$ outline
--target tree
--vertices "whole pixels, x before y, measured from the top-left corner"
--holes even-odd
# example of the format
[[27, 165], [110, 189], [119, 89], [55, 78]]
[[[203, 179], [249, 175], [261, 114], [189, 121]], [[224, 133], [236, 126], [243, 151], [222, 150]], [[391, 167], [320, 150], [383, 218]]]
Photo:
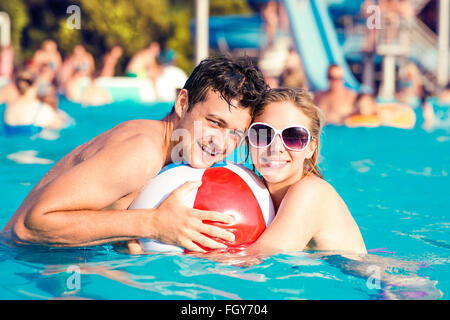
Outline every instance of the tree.
[[[77, 44], [83, 44], [88, 51], [92, 53], [98, 64], [106, 51], [114, 45], [120, 45], [123, 49], [123, 57], [119, 62], [122, 72], [133, 54], [147, 46], [152, 41], [157, 41], [177, 52], [177, 61], [180, 67], [189, 74], [194, 66], [194, 42], [191, 33], [190, 24], [195, 16], [195, 0], [20, 0], [0, 0], [0, 10], [6, 11], [10, 16], [12, 23], [12, 40], [17, 53], [24, 58], [31, 58], [34, 53], [45, 39], [52, 39], [56, 41], [63, 56], [69, 55]], [[210, 14], [215, 15], [245, 13], [249, 12], [246, 0], [210, 0]], [[73, 29], [68, 22], [70, 16], [67, 12], [67, 8], [72, 5], [80, 7], [81, 19], [80, 29]]]
[[19, 55], [17, 53], [20, 53], [21, 44], [22, 32], [25, 27], [29, 22], [28, 14], [26, 5], [24, 4], [22, 0], [18, 0], [14, 1], [0, 1], [0, 11], [4, 11], [9, 15], [11, 22], [11, 41], [16, 53], [16, 62], [19, 61], [23, 58]]

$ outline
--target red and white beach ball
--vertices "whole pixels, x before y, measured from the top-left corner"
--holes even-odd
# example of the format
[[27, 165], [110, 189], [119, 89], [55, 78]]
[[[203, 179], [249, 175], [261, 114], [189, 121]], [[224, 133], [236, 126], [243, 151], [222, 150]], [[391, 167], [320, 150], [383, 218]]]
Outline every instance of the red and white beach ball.
[[[202, 181], [202, 185], [188, 196], [184, 203], [189, 207], [204, 210], [217, 211], [233, 215], [234, 219], [232, 224], [215, 223], [210, 221], [204, 223], [219, 226], [232, 232], [235, 236], [235, 242], [223, 242], [229, 247], [235, 247], [254, 242], [273, 219], [275, 214], [270, 194], [262, 182], [252, 171], [241, 165], [230, 163], [225, 163], [221, 165], [217, 165], [204, 169], [193, 168], [184, 164], [171, 164], [163, 168], [159, 174], [150, 181], [131, 205], [129, 209], [155, 208], [173, 191], [188, 181]], [[150, 239], [139, 239], [145, 251], [172, 252], [183, 252], [184, 248], [166, 244]]]

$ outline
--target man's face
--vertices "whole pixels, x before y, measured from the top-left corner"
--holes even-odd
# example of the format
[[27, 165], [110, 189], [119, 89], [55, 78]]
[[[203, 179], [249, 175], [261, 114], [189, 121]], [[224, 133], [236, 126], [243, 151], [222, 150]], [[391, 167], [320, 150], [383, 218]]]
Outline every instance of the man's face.
[[343, 83], [343, 70], [339, 67], [332, 67], [328, 72], [328, 80], [330, 89], [341, 87]]
[[221, 161], [234, 151], [243, 136], [251, 121], [250, 108], [241, 108], [235, 99], [231, 100], [232, 107], [221, 97], [220, 93], [209, 90], [205, 100], [194, 105], [189, 112], [184, 112], [180, 118], [180, 122], [178, 127], [174, 132], [171, 139], [176, 140], [181, 137], [181, 142], [175, 146], [172, 152], [172, 161], [176, 161], [175, 157], [181, 157], [184, 163], [188, 163], [195, 168], [204, 168], [209, 167], [215, 163]]

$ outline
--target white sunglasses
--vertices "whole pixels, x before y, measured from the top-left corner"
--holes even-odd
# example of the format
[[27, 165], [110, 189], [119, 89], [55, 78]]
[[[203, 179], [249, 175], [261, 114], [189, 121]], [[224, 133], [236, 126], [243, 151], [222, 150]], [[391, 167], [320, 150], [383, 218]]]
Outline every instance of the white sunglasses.
[[255, 122], [250, 127], [248, 131], [248, 137], [251, 145], [256, 148], [267, 148], [272, 144], [276, 136], [280, 135], [283, 145], [288, 149], [294, 151], [301, 151], [305, 149], [313, 138], [310, 133], [310, 132], [306, 127], [298, 125], [294, 126], [290, 126], [280, 130], [274, 128], [266, 123], [260, 122]]

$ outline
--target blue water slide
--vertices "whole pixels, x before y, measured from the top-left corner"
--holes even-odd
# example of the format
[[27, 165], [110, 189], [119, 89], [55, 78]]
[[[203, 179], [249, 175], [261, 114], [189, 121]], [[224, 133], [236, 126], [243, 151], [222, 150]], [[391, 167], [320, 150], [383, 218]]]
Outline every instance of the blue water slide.
[[[343, 67], [344, 73], [345, 86], [358, 91], [360, 85], [351, 72], [346, 61], [344, 51], [339, 42], [337, 33], [332, 19], [328, 10], [328, 5], [331, 4], [344, 6], [349, 1], [338, 0], [280, 0], [286, 6], [290, 21], [292, 34], [297, 49], [304, 63], [305, 71], [312, 90], [326, 90], [328, 85], [326, 74], [328, 66], [333, 62]], [[209, 41], [210, 47], [219, 48], [221, 43], [228, 49], [259, 49], [266, 40], [262, 25], [262, 18], [257, 14], [245, 16], [232, 16], [210, 17], [209, 22]], [[252, 0], [250, 1], [266, 2], [266, 0]], [[195, 27], [194, 21], [191, 25], [193, 31]], [[354, 0], [359, 3], [355, 6], [361, 5], [360, 0]]]
[[[223, 46], [227, 49], [231, 50], [236, 49], [258, 49], [266, 42], [266, 38], [263, 32], [262, 25], [262, 17], [258, 14], [254, 14], [250, 15], [240, 15], [214, 16], [209, 18], [209, 46], [212, 48], [219, 48]], [[195, 33], [195, 23], [191, 23], [191, 29], [194, 35]]]
[[327, 2], [322, 0], [282, 0], [287, 10], [290, 22], [292, 35], [297, 49], [302, 59], [311, 90], [326, 90], [328, 87], [327, 74], [327, 70], [330, 64], [334, 63], [339, 65], [343, 68], [344, 74], [344, 80], [347, 87], [355, 90], [359, 90], [360, 84], [353, 75], [345, 59], [344, 53], [339, 43], [335, 27], [328, 11]]
[[361, 9], [362, 3], [363, 5], [364, 0], [327, 0], [328, 7], [330, 14], [333, 18], [337, 18], [346, 15], [358, 15]]

